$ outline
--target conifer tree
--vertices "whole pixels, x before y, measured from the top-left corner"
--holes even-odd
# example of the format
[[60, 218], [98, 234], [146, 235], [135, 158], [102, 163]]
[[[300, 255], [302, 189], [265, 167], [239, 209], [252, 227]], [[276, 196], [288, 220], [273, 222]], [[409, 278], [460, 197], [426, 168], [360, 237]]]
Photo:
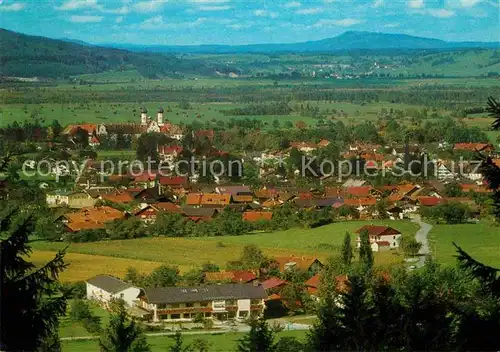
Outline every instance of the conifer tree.
[[142, 331], [135, 321], [131, 320], [127, 313], [127, 310], [125, 304], [122, 300], [112, 302], [112, 312], [109, 323], [102, 336], [99, 342], [101, 352], [149, 352], [150, 348]]
[[250, 331], [241, 339], [239, 341], [237, 348], [237, 352], [270, 352], [274, 351], [274, 334], [273, 334], [265, 320], [261, 318], [262, 319], [255, 319], [250, 322]]
[[344, 237], [344, 241], [341, 250], [341, 257], [343, 264], [348, 266], [351, 264], [353, 256], [353, 249], [352, 247], [350, 233], [346, 232]]
[[66, 310], [67, 294], [61, 292], [58, 280], [58, 274], [67, 266], [64, 262], [64, 250], [57, 253], [53, 260], [41, 267], [37, 267], [29, 261], [31, 249], [28, 243], [29, 234], [33, 231], [33, 215], [12, 204], [6, 205], [4, 201], [0, 218], [0, 267], [1, 273], [0, 286], [0, 351], [35, 351], [46, 350], [55, 351], [60, 350], [57, 330], [60, 316], [64, 315]]
[[364, 230], [359, 234], [360, 238], [359, 259], [360, 263], [368, 270], [372, 268], [374, 260], [373, 255], [372, 249], [370, 244], [369, 235], [368, 231]]

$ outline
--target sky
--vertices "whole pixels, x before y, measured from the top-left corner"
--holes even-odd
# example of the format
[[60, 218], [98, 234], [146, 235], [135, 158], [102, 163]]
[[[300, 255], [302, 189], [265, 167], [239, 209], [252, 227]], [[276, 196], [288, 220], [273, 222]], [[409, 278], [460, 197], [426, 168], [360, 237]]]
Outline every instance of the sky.
[[346, 31], [368, 31], [405, 34], [454, 41], [500, 41], [500, 0], [272, 0], [50, 0], [0, 0], [0, 27], [28, 34], [57, 38], [71, 38], [95, 44], [104, 43], [125, 43], [149, 45], [240, 44], [271, 43], [288, 43], [322, 39], [336, 36]]

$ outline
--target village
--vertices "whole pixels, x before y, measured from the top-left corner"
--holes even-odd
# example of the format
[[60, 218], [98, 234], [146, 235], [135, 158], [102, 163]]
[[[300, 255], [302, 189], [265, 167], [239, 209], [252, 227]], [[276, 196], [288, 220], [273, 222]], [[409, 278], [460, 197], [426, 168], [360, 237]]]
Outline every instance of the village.
[[[308, 184], [300, 184], [292, 179], [304, 171], [290, 160], [294, 154], [306, 158], [335, 142], [324, 139], [317, 141], [291, 141], [281, 149], [248, 154], [235, 159], [243, 164], [243, 175], [236, 181], [223, 172], [207, 181], [198, 171], [175, 174], [179, 170], [171, 166], [185, 156], [186, 140], [202, 139], [205, 146], [204, 156], [226, 159], [230, 154], [214, 147], [216, 132], [210, 129], [185, 131], [181, 126], [170, 124], [164, 117], [164, 109], [158, 109], [156, 118], [151, 118], [143, 107], [138, 124], [84, 124], [67, 126], [61, 133], [76, 144], [79, 137], [88, 138], [88, 149], [98, 150], [102, 139], [135, 138], [151, 134], [161, 138], [152, 148], [161, 166], [163, 161], [167, 168], [117, 170], [110, 172], [109, 163], [89, 158], [83, 161], [83, 168], [78, 176], [55, 160], [49, 161], [48, 172], [58, 177], [70, 176], [75, 179], [72, 187], [45, 189], [46, 204], [54, 213], [59, 229], [51, 240], [75, 242], [97, 241], [150, 236], [185, 236], [236, 235], [274, 231], [288, 222], [287, 227], [300, 226], [293, 221], [314, 227], [336, 222], [355, 220], [387, 220], [387, 225], [365, 225], [354, 232], [358, 249], [364, 233], [373, 252], [393, 252], [410, 257], [430, 254], [417, 242], [410, 254], [400, 248], [402, 236], [415, 237], [413, 233], [404, 234], [390, 225], [390, 221], [428, 218], [446, 223], [475, 222], [486, 210], [488, 197], [491, 193], [480, 172], [470, 162], [455, 168], [453, 160], [434, 160], [431, 177], [401, 177], [382, 184], [371, 176], [382, 169], [390, 174], [397, 165], [406, 165], [410, 156], [417, 160], [426, 154], [424, 146], [406, 144], [385, 146], [360, 142], [349, 144], [340, 152], [342, 159], [360, 167], [367, 174], [345, 175], [311, 175], [316, 180]], [[290, 255], [269, 259], [265, 266], [251, 269], [231, 268], [203, 272], [202, 280], [195, 286], [140, 287], [125, 279], [107, 275], [99, 275], [86, 279], [86, 297], [106, 307], [115, 299], [124, 299], [132, 315], [154, 325], [160, 322], [197, 322], [209, 319], [221, 324], [271, 314], [282, 314], [294, 307], [304, 308], [304, 299], [290, 301], [290, 287], [296, 289], [296, 275], [300, 275], [300, 293], [315, 303], [321, 283], [321, 271], [324, 265], [318, 257]], [[493, 162], [500, 166], [500, 161], [493, 145], [477, 143], [458, 143], [451, 146], [443, 145], [437, 146], [468, 155], [482, 153], [493, 157]], [[247, 182], [244, 174], [248, 164], [257, 169], [257, 181]], [[341, 291], [347, 278], [340, 274], [336, 279], [336, 284]], [[285, 279], [294, 274], [293, 282]], [[409, 270], [419, 267], [411, 264]], [[292, 168], [285, 169], [291, 162]]]

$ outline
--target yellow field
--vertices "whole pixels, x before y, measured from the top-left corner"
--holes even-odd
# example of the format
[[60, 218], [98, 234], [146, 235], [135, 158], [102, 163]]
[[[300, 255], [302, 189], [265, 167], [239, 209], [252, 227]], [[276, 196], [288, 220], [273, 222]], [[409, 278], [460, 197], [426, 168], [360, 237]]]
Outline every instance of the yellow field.
[[[126, 240], [105, 241], [89, 243], [74, 243], [69, 246], [66, 259], [72, 265], [62, 280], [70, 281], [88, 278], [97, 273], [111, 273], [118, 276], [122, 276], [128, 267], [132, 266], [145, 272], [150, 271], [161, 263], [178, 266], [182, 273], [210, 262], [224, 268], [227, 262], [238, 259], [245, 245], [254, 244], [261, 248], [266, 256], [273, 257], [293, 255], [298, 256], [316, 256], [322, 261], [333, 255], [338, 255], [346, 230], [352, 234], [357, 229], [369, 222], [352, 221], [332, 224], [313, 229], [303, 229], [295, 228], [285, 231], [237, 236], [204, 237], [196, 238], [145, 238]], [[66, 243], [37, 241], [32, 243], [36, 260], [48, 260], [50, 256], [40, 257], [40, 253], [54, 252], [65, 247]], [[374, 253], [376, 266], [385, 266], [402, 262], [402, 257], [391, 251]], [[418, 228], [415, 224], [402, 221], [392, 221], [391, 225], [403, 233], [414, 234]], [[370, 221], [375, 224], [386, 224], [382, 221]], [[356, 239], [352, 235], [353, 245]]]
[[[69, 282], [85, 280], [98, 274], [107, 274], [120, 277], [124, 276], [128, 267], [135, 267], [139, 272], [148, 273], [161, 264], [157, 262], [139, 260], [92, 255], [73, 253], [67, 253], [64, 260], [69, 264], [68, 268], [61, 274], [60, 278], [62, 282]], [[35, 265], [42, 265], [54, 258], [56, 252], [44, 251], [36, 251], [31, 254], [31, 259]]]

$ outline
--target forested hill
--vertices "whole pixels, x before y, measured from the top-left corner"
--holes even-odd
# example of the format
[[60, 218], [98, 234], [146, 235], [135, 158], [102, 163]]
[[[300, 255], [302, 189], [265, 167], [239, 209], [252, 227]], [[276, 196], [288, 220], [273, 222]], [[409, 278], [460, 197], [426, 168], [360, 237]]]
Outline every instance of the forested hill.
[[43, 37], [25, 35], [11, 31], [0, 29], [0, 76], [13, 77], [28, 77], [61, 78], [87, 73], [97, 73], [112, 70], [126, 70], [135, 69], [146, 77], [170, 76], [191, 74], [204, 75], [213, 75], [216, 68], [210, 67], [201, 61], [184, 59], [180, 59], [172, 55], [148, 53], [134, 53], [124, 50], [92, 46], [87, 46], [61, 40], [56, 40]]

